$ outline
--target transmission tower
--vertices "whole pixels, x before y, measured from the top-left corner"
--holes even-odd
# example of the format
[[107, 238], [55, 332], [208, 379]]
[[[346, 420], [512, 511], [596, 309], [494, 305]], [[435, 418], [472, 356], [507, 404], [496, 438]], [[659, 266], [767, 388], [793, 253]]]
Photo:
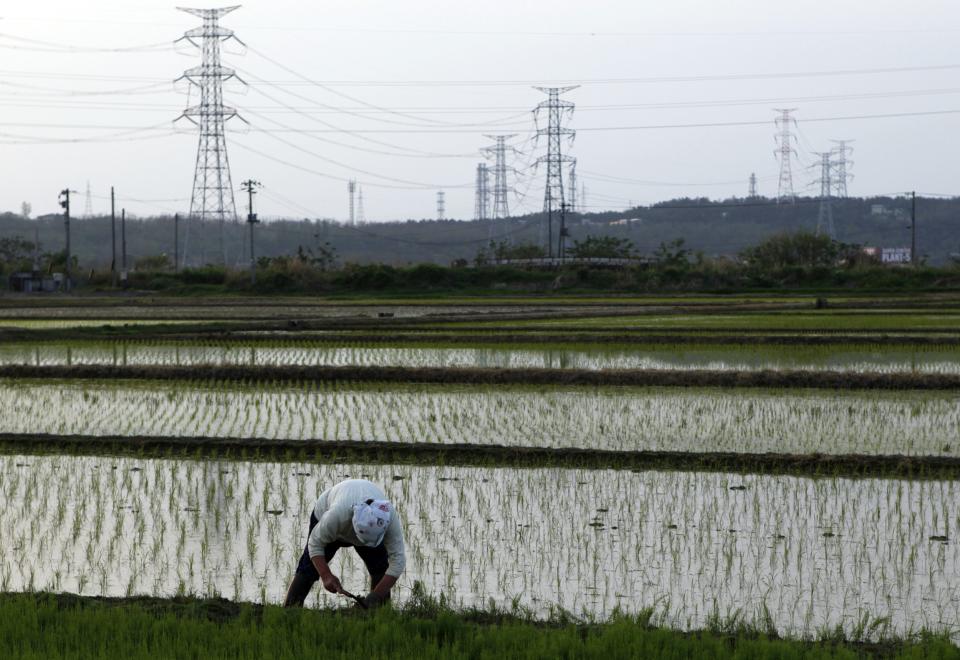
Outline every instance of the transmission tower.
[[755, 173], [751, 173], [749, 180], [749, 190], [748, 199], [755, 199], [758, 197], [757, 178]]
[[439, 190], [436, 197], [437, 205], [437, 219], [441, 221], [445, 220], [445, 192]]
[[820, 235], [824, 230], [831, 239], [836, 239], [831, 200], [833, 190], [832, 181], [832, 173], [833, 163], [831, 159], [833, 152], [823, 152], [816, 154], [821, 157], [820, 170], [820, 203], [816, 231], [816, 235]]
[[85, 201], [84, 212], [84, 218], [89, 219], [93, 217], [92, 197], [91, 188], [89, 180], [88, 179], [86, 187]]
[[348, 222], [349, 226], [356, 226], [356, 213], [355, 204], [357, 184], [356, 180], [350, 180], [348, 183], [349, 205], [349, 211]]
[[848, 180], [854, 178], [853, 174], [848, 173], [848, 167], [853, 166], [853, 161], [848, 158], [848, 155], [853, 153], [853, 148], [848, 145], [854, 140], [832, 140], [837, 145], [832, 151], [837, 155], [835, 169], [834, 184], [837, 198], [845, 198], [848, 196], [847, 185]]
[[[563, 164], [575, 162], [573, 158], [562, 153], [563, 137], [572, 142], [577, 132], [563, 126], [563, 118], [572, 114], [575, 106], [572, 102], [560, 99], [561, 95], [574, 89], [579, 86], [571, 86], [559, 88], [534, 87], [547, 95], [548, 99], [540, 103], [534, 110], [537, 120], [544, 111], [548, 114], [548, 124], [546, 128], [538, 128], [536, 138], [547, 137], [547, 154], [537, 159], [536, 165], [546, 163], [547, 171], [544, 204], [544, 211], [546, 215], [546, 243], [549, 256], [553, 257], [553, 218], [558, 211], [561, 216], [560, 240], [564, 238], [564, 217], [567, 206], [564, 195], [563, 172]], [[543, 227], [541, 227], [541, 242], [543, 239]]]
[[489, 174], [489, 168], [485, 163], [477, 164], [475, 190], [475, 220], [485, 220], [489, 219], [489, 210], [490, 194], [489, 183], [490, 179]]
[[226, 264], [227, 258], [224, 240], [224, 224], [226, 220], [237, 221], [235, 202], [226, 145], [225, 125], [228, 120], [239, 116], [235, 109], [224, 104], [222, 83], [233, 78], [241, 81], [234, 71], [221, 65], [221, 44], [231, 39], [241, 42], [232, 31], [218, 25], [221, 17], [239, 8], [239, 5], [215, 9], [177, 8], [181, 11], [202, 18], [203, 26], [187, 31], [179, 41], [187, 41], [202, 52], [202, 65], [186, 70], [179, 80], [186, 80], [199, 90], [200, 103], [187, 108], [178, 119], [186, 118], [199, 128], [199, 140], [190, 210], [191, 217], [204, 221], [213, 220], [219, 222], [220, 259]]
[[576, 159], [574, 159], [570, 167], [569, 179], [570, 201], [567, 209], [573, 213], [579, 212], [578, 201], [576, 165]]
[[796, 121], [791, 114], [797, 109], [775, 109], [781, 115], [774, 120], [779, 132], [776, 138], [778, 146], [776, 153], [780, 161], [780, 170], [778, 190], [778, 204], [785, 201], [794, 202], [796, 198], [794, 191], [791, 161], [796, 152], [793, 146], [796, 139], [791, 130], [791, 126], [796, 127]]
[[362, 187], [358, 184], [357, 187], [357, 207], [356, 222], [359, 224], [363, 224], [366, 222], [364, 206], [364, 199]]
[[495, 141], [494, 145], [484, 148], [483, 152], [489, 156], [494, 156], [494, 163], [492, 219], [504, 219], [510, 217], [508, 198], [507, 174], [509, 169], [506, 162], [507, 149], [514, 151], [513, 147], [507, 145], [506, 141], [516, 136], [516, 134], [508, 134], [504, 135], [486, 135], [486, 137]]

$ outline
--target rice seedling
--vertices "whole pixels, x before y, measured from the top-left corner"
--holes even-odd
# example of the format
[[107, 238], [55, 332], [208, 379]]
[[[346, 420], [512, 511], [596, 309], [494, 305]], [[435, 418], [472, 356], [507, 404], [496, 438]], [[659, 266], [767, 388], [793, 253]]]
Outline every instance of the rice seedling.
[[953, 392], [839, 392], [811, 390], [779, 390], [671, 388], [520, 386], [507, 387], [385, 384], [314, 383], [309, 386], [210, 382], [0, 381], [0, 433], [135, 437], [152, 436], [394, 442], [688, 452], [957, 456], [960, 448], [954, 437], [960, 422], [960, 399]]
[[219, 343], [215, 340], [180, 342], [145, 341], [21, 344], [11, 343], [0, 345], [0, 365], [225, 366], [377, 366], [462, 368], [565, 369], [720, 370], [743, 371], [772, 370], [798, 370], [885, 373], [960, 374], [960, 348], [953, 346], [924, 345], [882, 346], [878, 345], [746, 346], [609, 344], [523, 345], [496, 346], [460, 344], [438, 345], [368, 343], [359, 338], [354, 342], [327, 343], [322, 341]]
[[[415, 581], [460, 607], [523, 608], [544, 617], [559, 609], [594, 621], [655, 608], [670, 626], [687, 629], [762, 624], [789, 636], [809, 636], [839, 627], [848, 636], [903, 635], [922, 628], [953, 631], [960, 616], [960, 566], [958, 482], [759, 476], [717, 473], [418, 467], [382, 465], [170, 461], [114, 458], [0, 456], [0, 491], [19, 502], [41, 482], [65, 503], [67, 525], [57, 523], [56, 507], [0, 508], [0, 546], [9, 549], [0, 568], [0, 585], [9, 590], [60, 590], [110, 596], [145, 594], [156, 596], [230, 594], [234, 599], [279, 603], [306, 535], [306, 522], [313, 499], [323, 488], [345, 477], [365, 477], [383, 483], [404, 519], [409, 543], [408, 568], [396, 596], [401, 605], [412, 597]], [[363, 566], [348, 554], [337, 565], [346, 585], [364, 585]], [[317, 589], [309, 604], [333, 608], [343, 604]]]

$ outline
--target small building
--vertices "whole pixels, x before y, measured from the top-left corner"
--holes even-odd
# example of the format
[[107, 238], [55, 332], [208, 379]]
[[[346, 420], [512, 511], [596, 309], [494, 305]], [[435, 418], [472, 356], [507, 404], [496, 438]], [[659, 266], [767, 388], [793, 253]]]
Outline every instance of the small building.
[[13, 273], [9, 278], [9, 286], [12, 291], [27, 293], [54, 292], [59, 290], [63, 287], [64, 277], [62, 273], [56, 273], [46, 276], [36, 272], [21, 272]]
[[872, 204], [870, 208], [870, 212], [871, 216], [883, 216], [887, 214], [887, 207], [883, 204]]

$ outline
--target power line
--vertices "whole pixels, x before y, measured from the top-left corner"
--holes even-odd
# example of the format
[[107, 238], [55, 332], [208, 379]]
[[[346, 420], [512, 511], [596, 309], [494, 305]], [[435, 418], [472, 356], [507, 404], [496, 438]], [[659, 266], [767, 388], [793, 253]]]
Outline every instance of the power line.
[[[258, 156], [300, 171], [320, 177], [343, 182], [347, 182], [352, 179], [346, 176], [336, 175], [324, 172], [282, 159], [244, 144], [238, 141], [234, 141], [234, 146], [243, 150], [254, 154]], [[409, 185], [395, 185], [379, 183], [368, 183], [366, 184], [380, 188], [403, 190], [422, 190], [434, 187], [425, 184]], [[469, 188], [472, 184], [468, 183], [451, 186], [445, 186], [451, 188]]]
[[[299, 84], [321, 85], [325, 87], [366, 86], [398, 87], [473, 86], [528, 86], [537, 84], [562, 86], [577, 85], [583, 86], [594, 85], [676, 83], [714, 81], [765, 80], [824, 77], [839, 77], [861, 75], [872, 75], [960, 70], [960, 64], [919, 65], [918, 66], [785, 72], [726, 74], [713, 74], [678, 76], [616, 78], [570, 78], [545, 81], [512, 79], [490, 80], [308, 80]], [[275, 81], [277, 85], [296, 84], [289, 81]]]
[[[427, 156], [438, 156], [438, 154], [407, 148], [371, 138], [362, 134], [370, 131], [361, 131], [343, 128], [335, 125], [304, 112], [295, 110], [284, 102], [272, 96], [255, 86], [253, 90], [285, 108], [293, 110], [298, 114], [310, 120], [325, 126], [326, 130], [321, 131], [308, 129], [301, 132], [308, 133], [337, 133], [349, 135], [356, 137], [363, 141], [410, 153], [417, 153]], [[303, 101], [320, 105], [332, 109], [336, 109], [332, 106], [326, 106], [300, 94], [277, 87], [278, 90]], [[256, 81], [259, 80], [255, 75], [249, 74], [244, 74]]]
[[[173, 50], [173, 45], [169, 42], [161, 42], [150, 44], [121, 47], [92, 47], [37, 40], [13, 35], [6, 33], [0, 33], [0, 47], [22, 50], [32, 50], [40, 52], [73, 53], [122, 53], [145, 52], [156, 52]], [[14, 41], [24, 45], [3, 44], [2, 40]]]
[[[362, 174], [401, 185], [396, 187], [412, 189], [435, 188], [437, 184], [426, 183], [399, 178], [381, 174], [368, 170], [357, 168], [328, 157], [309, 150], [295, 143], [285, 139], [273, 133], [267, 132], [263, 132], [268, 136], [295, 150], [317, 159], [343, 168], [351, 172]], [[451, 186], [445, 186], [454, 188], [461, 187], [468, 187], [470, 184], [459, 184]]]

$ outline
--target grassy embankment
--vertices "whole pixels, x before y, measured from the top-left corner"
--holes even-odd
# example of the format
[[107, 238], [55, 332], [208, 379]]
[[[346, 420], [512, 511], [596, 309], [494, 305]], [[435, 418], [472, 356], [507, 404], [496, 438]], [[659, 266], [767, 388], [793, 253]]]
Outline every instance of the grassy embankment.
[[[764, 631], [732, 620], [712, 622], [708, 630], [684, 633], [657, 627], [652, 611], [599, 624], [576, 623], [562, 616], [550, 622], [537, 622], [520, 613], [488, 612], [455, 612], [434, 601], [418, 599], [401, 611], [383, 610], [378, 612], [289, 610], [221, 601], [151, 599], [104, 600], [62, 595], [0, 595], [0, 657], [46, 660], [63, 656], [76, 659], [197, 658], [295, 658], [318, 657], [365, 658], [690, 658], [905, 658], [960, 659], [960, 649], [942, 636], [920, 635], [909, 640], [889, 640], [877, 643], [850, 642], [831, 630], [822, 631], [817, 641], [778, 640], [775, 631]], [[865, 618], [859, 634], [869, 637], [875, 623]]]

